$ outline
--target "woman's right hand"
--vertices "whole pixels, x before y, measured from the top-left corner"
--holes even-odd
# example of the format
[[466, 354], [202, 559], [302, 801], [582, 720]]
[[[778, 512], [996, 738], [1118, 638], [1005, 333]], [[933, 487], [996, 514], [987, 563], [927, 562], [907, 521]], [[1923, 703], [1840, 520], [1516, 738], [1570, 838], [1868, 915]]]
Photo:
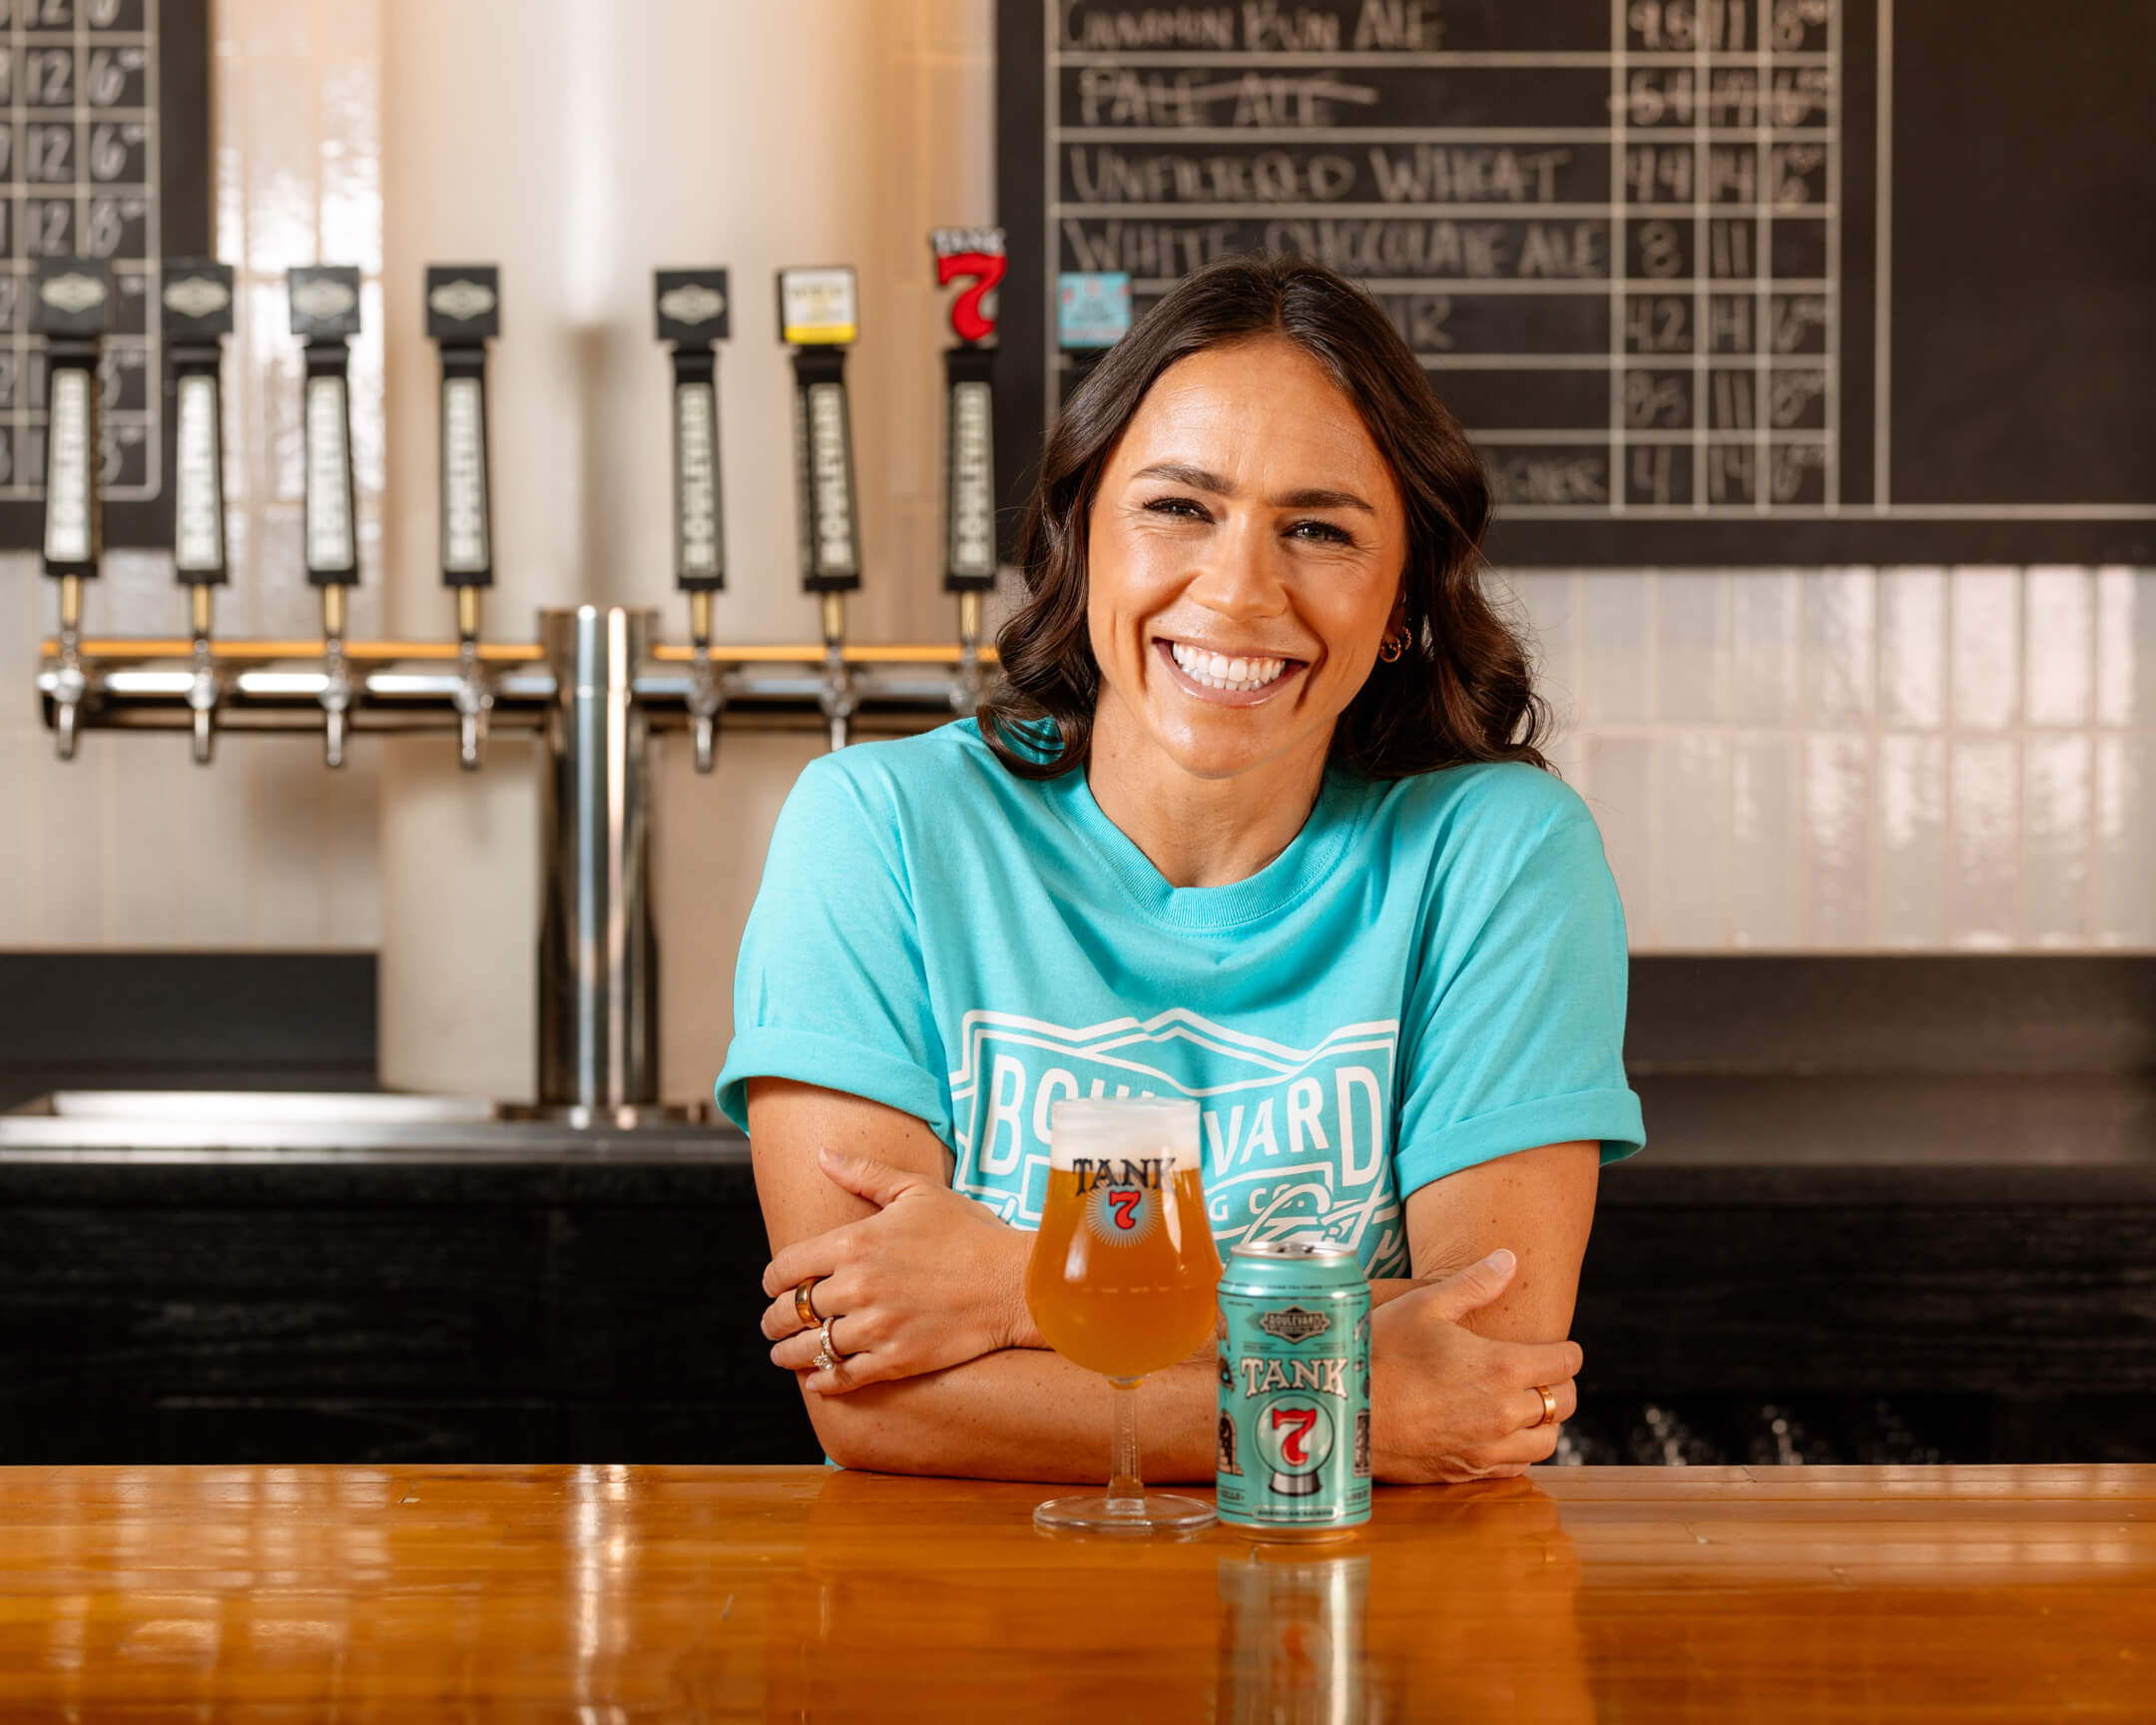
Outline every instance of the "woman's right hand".
[[[1516, 1475], [1554, 1452], [1560, 1425], [1576, 1407], [1575, 1379], [1584, 1356], [1576, 1343], [1525, 1344], [1491, 1340], [1468, 1330], [1461, 1320], [1500, 1297], [1517, 1270], [1512, 1252], [1502, 1249], [1444, 1280], [1420, 1279], [1372, 1312], [1372, 1466], [1376, 1478], [1391, 1483], [1455, 1482]], [[1545, 1425], [1538, 1386], [1549, 1388], [1557, 1401], [1556, 1419]]]

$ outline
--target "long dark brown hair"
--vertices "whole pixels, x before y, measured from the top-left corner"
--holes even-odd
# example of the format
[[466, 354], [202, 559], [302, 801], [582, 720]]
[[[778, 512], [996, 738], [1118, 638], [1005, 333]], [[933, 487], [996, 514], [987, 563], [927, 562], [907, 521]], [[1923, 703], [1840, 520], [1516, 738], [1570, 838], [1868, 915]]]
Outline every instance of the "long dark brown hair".
[[1521, 640], [1481, 590], [1481, 548], [1491, 509], [1485, 469], [1401, 336], [1368, 293], [1327, 267], [1301, 258], [1246, 256], [1220, 261], [1183, 280], [1114, 346], [1073, 393], [1048, 436], [1017, 549], [1028, 597], [997, 635], [1002, 675], [978, 716], [983, 738], [1010, 771], [1032, 780], [1057, 777], [1087, 760], [1101, 678], [1088, 635], [1088, 522], [1102, 473], [1151, 386], [1177, 361], [1208, 348], [1271, 334], [1291, 339], [1320, 363], [1356, 408], [1393, 475], [1405, 506], [1408, 540], [1403, 580], [1407, 644], [1397, 661], [1379, 661], [1336, 725], [1331, 759], [1373, 778], [1395, 778], [1473, 762], [1515, 761], [1547, 767], [1537, 744], [1548, 724]]

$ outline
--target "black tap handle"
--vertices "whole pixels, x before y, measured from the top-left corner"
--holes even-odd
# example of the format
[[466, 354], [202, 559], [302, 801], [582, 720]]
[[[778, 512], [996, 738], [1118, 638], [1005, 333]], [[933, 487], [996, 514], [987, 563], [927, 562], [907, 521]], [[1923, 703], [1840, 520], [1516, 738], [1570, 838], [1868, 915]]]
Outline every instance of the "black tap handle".
[[350, 437], [348, 338], [360, 330], [359, 272], [355, 267], [313, 266], [292, 269], [288, 274], [291, 330], [305, 340], [303, 413], [305, 566], [309, 583], [318, 587], [357, 585], [358, 575]]
[[499, 269], [494, 266], [433, 266], [425, 274], [426, 333], [439, 344], [441, 367], [439, 428], [441, 567], [444, 586], [482, 588], [492, 585], [491, 496], [486, 389], [486, 341], [500, 332]]
[[945, 349], [946, 397], [945, 427], [946, 527], [944, 590], [950, 593], [979, 592], [994, 588], [998, 558], [994, 456], [993, 391], [994, 349], [967, 345]]
[[781, 335], [795, 349], [798, 512], [801, 572], [806, 592], [836, 595], [859, 587], [860, 555], [849, 405], [844, 377], [844, 349], [857, 336], [857, 299], [854, 271], [844, 266], [780, 270], [777, 280]]
[[844, 353], [840, 347], [807, 347], [796, 350], [797, 448], [801, 568], [805, 592], [839, 593], [859, 588], [860, 556], [849, 406], [843, 371]]
[[673, 354], [673, 451], [676, 582], [682, 592], [717, 591], [725, 589], [725, 556], [715, 350], [678, 347]]
[[672, 343], [672, 427], [675, 569], [677, 587], [684, 592], [722, 591], [726, 583], [723, 502], [717, 400], [717, 343], [730, 335], [729, 276], [723, 268], [655, 272], [656, 330], [659, 339]]
[[103, 529], [99, 367], [100, 338], [111, 326], [115, 286], [109, 266], [101, 262], [74, 258], [39, 260], [32, 282], [31, 330], [47, 337], [47, 417], [43, 559], [46, 574], [56, 577], [93, 578], [99, 573]]
[[161, 312], [172, 367], [175, 427], [174, 514], [175, 571], [179, 583], [189, 587], [222, 585], [228, 580], [224, 506], [221, 373], [222, 339], [235, 327], [232, 267], [204, 259], [167, 259], [162, 266]]

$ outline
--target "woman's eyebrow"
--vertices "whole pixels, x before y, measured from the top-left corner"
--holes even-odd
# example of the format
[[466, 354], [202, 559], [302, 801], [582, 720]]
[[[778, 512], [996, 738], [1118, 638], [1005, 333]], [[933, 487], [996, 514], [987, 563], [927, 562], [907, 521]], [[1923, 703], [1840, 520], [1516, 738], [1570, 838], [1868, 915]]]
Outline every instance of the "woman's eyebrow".
[[[1133, 474], [1133, 479], [1160, 479], [1218, 496], [1233, 497], [1237, 492], [1231, 481], [1207, 469], [1188, 463], [1166, 461], [1149, 465]], [[1354, 508], [1374, 516], [1376, 512], [1372, 505], [1354, 493], [1338, 489], [1320, 487], [1301, 489], [1270, 499], [1271, 506], [1279, 508]]]
[[1288, 493], [1271, 500], [1274, 507], [1293, 509], [1322, 508], [1354, 508], [1374, 516], [1376, 512], [1371, 504], [1351, 492], [1327, 488], [1309, 488]]
[[1133, 474], [1134, 479], [1160, 479], [1224, 497], [1234, 496], [1235, 488], [1231, 481], [1208, 470], [1190, 463], [1163, 461], [1148, 466]]

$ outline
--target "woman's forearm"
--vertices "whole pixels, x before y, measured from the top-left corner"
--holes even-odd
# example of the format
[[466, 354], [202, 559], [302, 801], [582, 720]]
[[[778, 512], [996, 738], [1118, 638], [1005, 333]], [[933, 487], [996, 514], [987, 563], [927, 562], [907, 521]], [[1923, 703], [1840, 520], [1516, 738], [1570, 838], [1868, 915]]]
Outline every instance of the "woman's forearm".
[[[807, 1395], [810, 1418], [829, 1457], [843, 1466], [902, 1473], [1095, 1482], [1106, 1480], [1114, 1426], [1112, 1392], [1106, 1380], [1044, 1350], [1005, 1350], [938, 1373], [866, 1387], [842, 1396]], [[1139, 1433], [1144, 1476], [1151, 1482], [1208, 1481], [1213, 1473], [1216, 1375], [1209, 1358], [1185, 1362], [1147, 1378], [1139, 1391]]]

